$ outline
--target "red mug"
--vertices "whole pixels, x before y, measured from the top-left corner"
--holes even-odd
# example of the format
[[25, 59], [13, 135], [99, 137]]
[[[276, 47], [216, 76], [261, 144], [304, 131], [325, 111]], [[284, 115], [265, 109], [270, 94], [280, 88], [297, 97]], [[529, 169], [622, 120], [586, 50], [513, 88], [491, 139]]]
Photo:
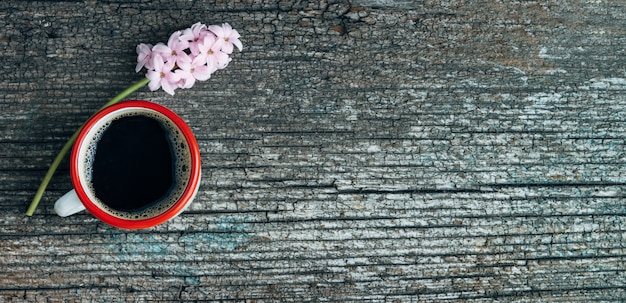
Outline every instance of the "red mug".
[[197, 142], [189, 126], [171, 110], [155, 103], [139, 100], [132, 100], [118, 103], [101, 110], [88, 120], [79, 133], [73, 146], [70, 161], [70, 171], [74, 189], [57, 200], [54, 209], [59, 216], [69, 216], [85, 209], [99, 219], [112, 226], [124, 229], [138, 229], [149, 228], [163, 223], [175, 217], [188, 207], [196, 195], [199, 187], [201, 174], [200, 154]]

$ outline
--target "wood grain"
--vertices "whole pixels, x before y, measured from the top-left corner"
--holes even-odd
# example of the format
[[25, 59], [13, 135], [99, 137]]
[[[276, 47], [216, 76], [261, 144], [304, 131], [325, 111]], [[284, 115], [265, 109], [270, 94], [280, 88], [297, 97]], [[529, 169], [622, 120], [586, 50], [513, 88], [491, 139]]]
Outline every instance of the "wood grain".
[[[40, 2], [8, 0], [0, 3], [0, 43], [2, 58], [0, 82], [0, 210], [0, 302], [62, 302], [281, 301], [382, 302], [618, 302], [626, 300], [626, 153], [625, 149], [626, 85], [626, 5], [620, 1], [429, 1], [395, 1], [371, 0], [306, 2], [292, 1], [62, 1]], [[177, 92], [175, 96], [143, 90], [131, 96], [164, 104], [185, 118], [197, 136], [202, 152], [203, 180], [196, 200], [185, 214], [155, 229], [131, 232], [108, 227], [87, 213], [59, 219], [52, 211], [53, 201], [71, 188], [67, 163], [59, 170], [34, 217], [26, 218], [23, 214], [50, 162], [72, 132], [104, 102], [143, 76], [134, 73], [136, 44], [166, 41], [170, 33], [199, 21], [210, 24], [229, 23], [241, 33], [245, 51], [236, 54], [231, 66], [191, 89]]]

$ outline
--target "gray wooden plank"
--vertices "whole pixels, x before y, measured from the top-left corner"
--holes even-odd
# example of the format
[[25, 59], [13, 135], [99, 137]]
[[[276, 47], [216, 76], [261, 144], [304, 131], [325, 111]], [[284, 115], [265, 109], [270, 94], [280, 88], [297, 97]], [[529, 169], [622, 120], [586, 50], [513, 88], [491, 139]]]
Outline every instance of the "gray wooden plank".
[[[625, 32], [626, 7], [620, 1], [373, 1], [292, 2], [86, 1], [31, 2], [10, 0], [0, 4], [0, 93], [0, 209], [6, 214], [0, 218], [0, 301], [114, 301], [159, 302], [178, 301], [497, 302], [605, 302], [626, 300], [624, 174]], [[198, 21], [209, 23], [229, 22], [242, 33], [244, 47], [228, 68], [190, 89], [172, 96], [144, 89], [132, 95], [168, 106], [185, 118], [197, 136], [202, 154], [203, 178], [197, 198], [188, 211], [169, 223], [143, 232], [112, 229], [86, 213], [60, 219], [50, 210], [55, 199], [71, 188], [65, 162], [33, 218], [22, 215], [50, 161], [69, 135], [105, 101], [141, 77], [133, 72], [137, 43], [165, 41], [170, 33]]]

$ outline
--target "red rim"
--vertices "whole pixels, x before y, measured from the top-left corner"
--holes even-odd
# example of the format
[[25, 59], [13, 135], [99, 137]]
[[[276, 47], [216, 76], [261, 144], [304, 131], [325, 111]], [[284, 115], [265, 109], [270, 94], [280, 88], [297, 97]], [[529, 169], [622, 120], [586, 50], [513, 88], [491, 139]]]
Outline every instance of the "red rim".
[[[70, 167], [72, 181], [77, 194], [79, 198], [89, 212], [107, 224], [124, 229], [140, 229], [152, 227], [160, 224], [174, 217], [178, 214], [189, 204], [196, 194], [200, 178], [200, 154], [197, 142], [191, 130], [184, 120], [167, 108], [152, 102], [140, 100], [131, 100], [118, 103], [101, 110], [88, 120], [80, 132], [73, 147], [72, 151]], [[78, 151], [90, 129], [100, 120], [107, 115], [113, 112], [125, 108], [136, 108], [153, 110], [163, 115], [169, 119], [179, 128], [188, 144], [190, 150], [191, 158], [190, 179], [188, 184], [178, 201], [170, 208], [161, 214], [151, 218], [132, 220], [120, 218], [112, 215], [106, 212], [92, 202], [81, 183], [78, 171]]]

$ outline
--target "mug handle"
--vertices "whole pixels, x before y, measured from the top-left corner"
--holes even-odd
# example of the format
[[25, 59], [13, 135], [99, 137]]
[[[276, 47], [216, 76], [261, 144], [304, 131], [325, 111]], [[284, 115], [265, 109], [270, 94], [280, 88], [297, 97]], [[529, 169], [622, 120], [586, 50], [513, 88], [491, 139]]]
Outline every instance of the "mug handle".
[[66, 217], [72, 215], [86, 209], [78, 197], [74, 189], [65, 194], [61, 197], [55, 202], [54, 209], [57, 214], [62, 217]]

